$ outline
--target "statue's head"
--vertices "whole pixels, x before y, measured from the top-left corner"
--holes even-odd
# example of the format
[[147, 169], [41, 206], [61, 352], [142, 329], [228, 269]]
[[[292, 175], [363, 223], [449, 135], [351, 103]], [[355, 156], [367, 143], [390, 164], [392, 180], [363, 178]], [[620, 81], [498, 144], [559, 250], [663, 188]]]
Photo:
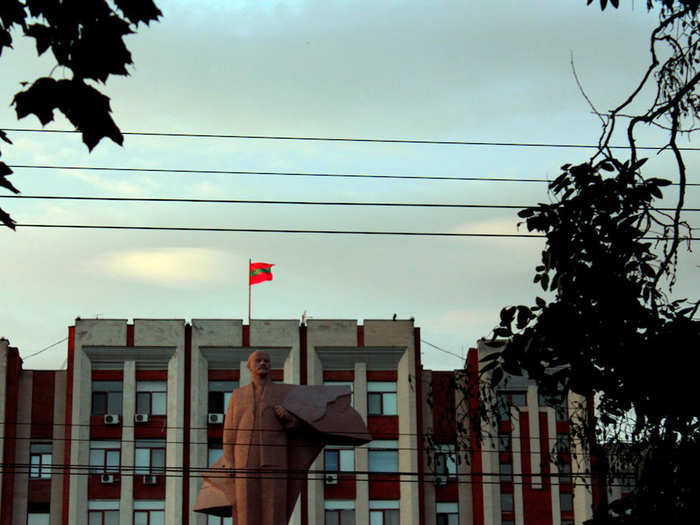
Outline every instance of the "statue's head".
[[268, 376], [270, 371], [270, 358], [267, 352], [259, 350], [250, 354], [247, 366], [253, 376], [264, 378]]

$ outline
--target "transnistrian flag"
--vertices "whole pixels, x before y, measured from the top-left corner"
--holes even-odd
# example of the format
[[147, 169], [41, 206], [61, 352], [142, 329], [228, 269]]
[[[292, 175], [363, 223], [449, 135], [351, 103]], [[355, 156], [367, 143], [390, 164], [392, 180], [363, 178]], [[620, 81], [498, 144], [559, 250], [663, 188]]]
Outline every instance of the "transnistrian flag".
[[271, 267], [275, 265], [262, 262], [251, 262], [250, 265], [249, 281], [249, 285], [260, 283], [266, 281], [271, 281], [273, 278]]

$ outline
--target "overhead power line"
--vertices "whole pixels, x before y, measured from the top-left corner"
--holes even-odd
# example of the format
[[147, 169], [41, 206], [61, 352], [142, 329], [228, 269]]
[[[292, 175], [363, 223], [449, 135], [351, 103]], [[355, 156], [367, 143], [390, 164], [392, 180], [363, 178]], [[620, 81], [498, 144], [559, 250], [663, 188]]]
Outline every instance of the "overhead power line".
[[[17, 223], [16, 228], [67, 229], [89, 229], [139, 231], [176, 231], [209, 232], [262, 233], [293, 234], [351, 235], [378, 236], [444, 237], [505, 238], [525, 238], [540, 239], [546, 236], [538, 234], [488, 233], [434, 232], [390, 231], [337, 230], [285, 229], [210, 227], [148, 226], [113, 225], [58, 224]], [[700, 237], [686, 236], [681, 236], [680, 241], [698, 241]], [[642, 237], [646, 240], [671, 240], [671, 237]]]
[[[425, 180], [458, 181], [519, 183], [551, 183], [552, 179], [542, 178], [502, 178], [496, 177], [460, 176], [405, 175], [376, 174], [305, 172], [283, 171], [235, 170], [223, 170], [209, 169], [126, 167], [57, 165], [14, 164], [8, 167], [16, 169], [38, 169], [84, 171], [127, 172], [160, 173], [185, 174], [276, 176], [299, 177], [344, 178], [386, 179], [405, 180]], [[700, 186], [700, 183], [687, 183], [686, 186]]]
[[[544, 143], [509, 141], [441, 140], [431, 139], [364, 138], [315, 136], [261, 135], [231, 134], [180, 132], [131, 131], [123, 131], [122, 135], [183, 138], [203, 138], [291, 141], [377, 143], [396, 144], [431, 145], [482, 146], [532, 148], [598, 149], [599, 145], [572, 143]], [[70, 134], [81, 133], [77, 130], [61, 130], [37, 128], [2, 128], [8, 132]], [[660, 150], [666, 146], [636, 146], [636, 150]], [[630, 149], [630, 146], [622, 145], [609, 146], [610, 149]], [[678, 150], [687, 151], [698, 151], [700, 148], [694, 147], [682, 147]]]
[[67, 341], [68, 337], [66, 337], [36, 352], [22, 358], [24, 360], [26, 360], [30, 358], [40, 354], [66, 341]]
[[[413, 207], [479, 209], [523, 209], [529, 207], [526, 205], [481, 204], [467, 203], [462, 204], [456, 203], [416, 203], [394, 202], [363, 202], [341, 201], [296, 201], [274, 200], [230, 199], [177, 198], [133, 197], [93, 196], [29, 195], [0, 195], [0, 198], [38, 200], [57, 200], [125, 202], [164, 203], [224, 204], [280, 205], [329, 206], [350, 207], [354, 206], [367, 207]], [[700, 208], [683, 208], [684, 212], [700, 212]], [[675, 211], [675, 208], [658, 208], [657, 211]]]

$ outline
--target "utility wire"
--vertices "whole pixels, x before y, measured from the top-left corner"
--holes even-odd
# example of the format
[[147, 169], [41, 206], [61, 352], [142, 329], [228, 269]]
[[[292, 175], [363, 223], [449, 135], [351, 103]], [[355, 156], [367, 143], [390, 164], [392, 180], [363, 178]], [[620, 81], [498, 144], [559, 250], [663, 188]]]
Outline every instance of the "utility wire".
[[[471, 237], [494, 238], [545, 238], [545, 235], [535, 234], [483, 233], [435, 232], [387, 231], [341, 230], [317, 230], [283, 229], [245, 228], [210, 227], [143, 226], [107, 225], [61, 224], [49, 224], [17, 223], [15, 228], [35, 228], [50, 229], [54, 228], [69, 229], [131, 230], [138, 231], [177, 231], [210, 232], [266, 233], [293, 234], [310, 234], [388, 236], [439, 237]], [[680, 236], [680, 241], [698, 241], [700, 237], [686, 236]], [[671, 240], [671, 237], [641, 237], [646, 240]]]
[[[530, 206], [524, 205], [449, 203], [417, 203], [395, 202], [365, 202], [343, 201], [296, 201], [274, 200], [228, 199], [180, 198], [132, 197], [97, 196], [72, 196], [50, 195], [0, 195], [0, 198], [15, 199], [51, 200], [98, 201], [133, 202], [174, 203], [221, 204], [283, 205], [324, 206], [337, 206], [350, 207], [354, 206], [369, 207], [410, 207], [480, 209], [523, 209]], [[684, 208], [683, 212], [700, 212], [700, 208]], [[675, 211], [675, 208], [657, 208], [656, 211]]]
[[421, 339], [421, 342], [435, 349], [458, 358], [462, 361], [464, 361], [465, 357], [450, 351], [444, 349], [437, 346], [432, 343], [429, 342], [424, 339]]
[[[439, 140], [405, 139], [377, 138], [362, 138], [315, 136], [254, 135], [236, 134], [159, 132], [151, 131], [122, 131], [122, 135], [142, 136], [200, 138], [240, 139], [261, 140], [335, 142], [378, 143], [401, 144], [440, 145], [513, 147], [530, 148], [557, 148], [580, 149], [598, 149], [599, 145], [570, 143], [543, 143], [491, 141]], [[61, 130], [37, 128], [2, 128], [8, 132], [70, 134], [81, 133], [77, 130]], [[652, 146], [636, 146], [636, 150], [660, 150], [666, 147]], [[698, 151], [700, 148], [694, 147], [679, 147], [680, 151]], [[630, 146], [621, 146], [609, 146], [610, 149], [630, 149]]]
[[21, 358], [24, 360], [26, 360], [30, 358], [40, 354], [66, 341], [67, 341], [68, 337], [66, 337], [36, 352], [24, 357]]
[[[9, 166], [10, 168], [90, 171], [159, 173], [184, 174], [229, 175], [285, 176], [292, 177], [360, 178], [377, 179], [420, 180], [465, 181], [488, 182], [542, 183], [550, 183], [553, 179], [539, 178], [509, 178], [466, 176], [465, 177], [453, 176], [407, 175], [372, 174], [343, 173], [268, 171], [236, 170], [190, 169], [126, 167], [55, 165], [15, 164]], [[686, 183], [686, 187], [700, 186], [700, 183]], [[671, 183], [676, 186], [680, 183]]]

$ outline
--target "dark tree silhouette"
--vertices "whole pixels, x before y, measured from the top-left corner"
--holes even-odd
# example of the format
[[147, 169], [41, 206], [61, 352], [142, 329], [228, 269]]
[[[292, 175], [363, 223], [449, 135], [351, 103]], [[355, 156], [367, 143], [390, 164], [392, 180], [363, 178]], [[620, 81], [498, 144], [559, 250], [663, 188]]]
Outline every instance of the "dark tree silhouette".
[[[139, 24], [158, 20], [162, 13], [151, 0], [1, 0], [0, 5], [0, 57], [7, 48], [12, 48], [13, 34], [17, 32], [36, 41], [37, 54], [41, 55], [50, 49], [57, 63], [51, 73], [59, 67], [70, 72], [70, 78], [56, 80], [50, 75], [37, 79], [30, 86], [16, 94], [12, 102], [19, 120], [33, 113], [44, 126], [53, 120], [55, 110], [59, 110], [82, 134], [83, 141], [90, 151], [105, 137], [121, 145], [124, 138], [112, 118], [109, 99], [95, 87], [95, 83], [105, 83], [111, 75], [128, 75], [127, 66], [132, 64], [132, 57], [122, 38], [134, 32]], [[16, 194], [20, 191], [6, 178], [13, 172], [5, 163], [0, 161], [0, 185]], [[15, 230], [15, 221], [0, 207], [0, 223]], [[12, 144], [6, 134], [0, 130], [0, 140]]]
[[[585, 163], [563, 165], [559, 176], [549, 185], [551, 201], [519, 211], [528, 230], [544, 233], [547, 241], [533, 278], [552, 299], [536, 298], [535, 304], [504, 307], [490, 343], [497, 350], [482, 362], [481, 374], [496, 388], [509, 375], [525, 375], [537, 381], [540, 391], [556, 402], [571, 392], [595, 399], [595, 414], [571, 426], [572, 437], [587, 447], [587, 453], [597, 457], [604, 480], [615, 482], [628, 475], [633, 481], [631, 494], [615, 501], [604, 500], [595, 511], [594, 523], [679, 523], [696, 521], [700, 487], [696, 480], [700, 465], [700, 413], [697, 408], [697, 370], [690, 357], [700, 349], [700, 323], [695, 319], [700, 303], [697, 299], [672, 299], [678, 255], [686, 241], [689, 250], [693, 230], [682, 218], [687, 180], [686, 165], [676, 140], [682, 135], [693, 133], [700, 106], [697, 90], [700, 73], [698, 0], [647, 0], [648, 9], [657, 8], [659, 22], [650, 35], [648, 67], [620, 105], [605, 113], [590, 105], [603, 123], [597, 152]], [[678, 185], [672, 188], [668, 179], [643, 177], [644, 162], [637, 151], [637, 129], [651, 125], [664, 130], [675, 163], [668, 174]], [[610, 146], [614, 131], [622, 126], [630, 157], [621, 158]], [[663, 190], [674, 194], [675, 210], [670, 214], [657, 209]], [[600, 0], [602, 10], [609, 1]]]

